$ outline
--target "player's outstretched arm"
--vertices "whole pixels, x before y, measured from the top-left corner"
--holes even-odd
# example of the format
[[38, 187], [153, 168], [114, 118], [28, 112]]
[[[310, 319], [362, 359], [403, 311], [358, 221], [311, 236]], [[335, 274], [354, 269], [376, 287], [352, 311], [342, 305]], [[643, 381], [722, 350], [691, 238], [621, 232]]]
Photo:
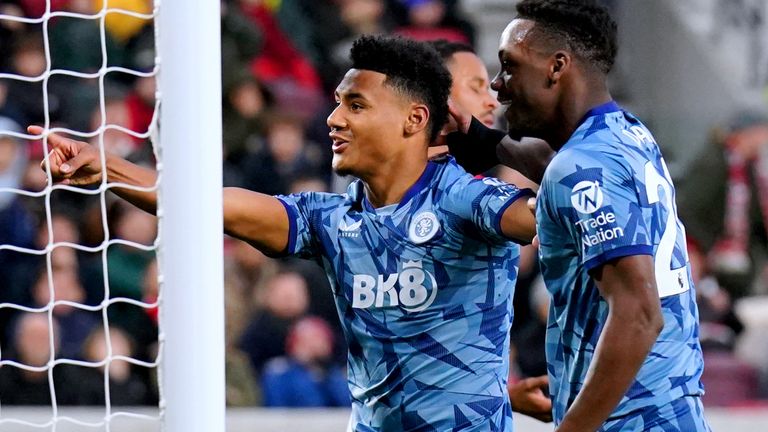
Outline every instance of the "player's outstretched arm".
[[[67, 185], [78, 186], [94, 184], [101, 181], [103, 174], [100, 153], [97, 148], [87, 143], [71, 139], [53, 133], [48, 135], [48, 144], [51, 149], [48, 156], [51, 174], [55, 183]], [[105, 163], [108, 181], [112, 183], [122, 183], [134, 186], [145, 187], [150, 187], [156, 184], [157, 175], [154, 171], [134, 164], [114, 155], [107, 154]], [[113, 188], [115, 193], [143, 210], [154, 214], [156, 210], [156, 192], [145, 192], [122, 188]], [[38, 126], [28, 126], [28, 132], [35, 135], [40, 135], [44, 134], [44, 129]], [[40, 167], [45, 170], [45, 160]]]
[[542, 376], [527, 378], [508, 385], [508, 390], [513, 411], [535, 418], [543, 422], [552, 422], [552, 404], [551, 400], [544, 392], [549, 383], [547, 375]]
[[228, 187], [223, 190], [223, 209], [224, 229], [227, 234], [245, 241], [268, 255], [273, 255], [285, 252], [288, 244], [289, 234], [289, 224], [288, 213], [280, 200], [272, 196], [250, 191], [245, 189]]
[[[247, 241], [266, 253], [283, 253], [288, 241], [289, 229], [287, 212], [278, 199], [270, 196], [236, 188], [225, 188], [223, 192], [224, 230], [229, 234]], [[94, 184], [102, 180], [103, 174], [99, 151], [96, 147], [84, 142], [70, 139], [54, 133], [48, 136], [50, 169], [54, 182], [73, 186]], [[153, 170], [136, 165], [117, 156], [106, 154], [107, 180], [112, 183], [122, 183], [134, 186], [150, 187], [156, 184], [158, 174]], [[112, 188], [115, 193], [145, 211], [155, 214], [157, 205], [157, 196], [155, 192], [145, 192], [122, 188]], [[43, 135], [44, 129], [37, 126], [31, 126], [27, 129], [32, 135]], [[45, 161], [40, 165], [45, 171]]]
[[616, 259], [607, 263], [591, 272], [602, 295], [607, 302], [609, 310], [607, 320], [599, 339], [584, 385], [556, 431], [595, 431], [602, 425], [621, 400], [635, 379], [636, 375], [654, 344], [664, 325], [654, 274], [654, 265], [651, 255], [635, 255]]

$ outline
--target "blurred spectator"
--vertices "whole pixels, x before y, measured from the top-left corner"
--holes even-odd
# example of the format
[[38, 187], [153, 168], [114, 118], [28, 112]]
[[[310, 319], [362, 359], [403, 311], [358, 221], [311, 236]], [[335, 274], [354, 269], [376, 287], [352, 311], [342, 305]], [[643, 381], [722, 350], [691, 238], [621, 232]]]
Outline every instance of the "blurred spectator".
[[[34, 240], [34, 222], [31, 214], [27, 211], [18, 194], [7, 192], [0, 192], [0, 244], [26, 248], [33, 248]], [[12, 136], [0, 132], [0, 188], [20, 188], [22, 176], [27, 162], [27, 156], [23, 141]], [[26, 266], [30, 259], [29, 255], [9, 250], [4, 248], [0, 253], [0, 303], [6, 302], [17, 303], [22, 301], [26, 293], [24, 289], [18, 289], [16, 282], [20, 267]], [[16, 312], [2, 307], [0, 311], [0, 336], [6, 341], [6, 331], [9, 322]], [[0, 117], [0, 131], [21, 132], [20, 127], [13, 121], [5, 117]]]
[[[143, 295], [144, 274], [154, 258], [154, 252], [146, 251], [128, 245], [114, 244], [107, 251], [110, 298], [123, 297], [140, 301]], [[108, 214], [111, 238], [117, 238], [143, 245], [152, 245], [155, 241], [157, 226], [156, 218], [121, 200], [116, 200], [110, 208]], [[111, 322], [126, 330], [139, 347], [146, 347], [157, 339], [157, 330], [152, 320], [147, 314], [144, 308], [126, 303], [118, 302], [109, 306], [109, 318]], [[143, 359], [147, 353], [140, 352]]]
[[[127, 112], [127, 129], [128, 129], [140, 134], [148, 133], [155, 111], [155, 107], [156, 79], [153, 75], [148, 77], [138, 77], [134, 83], [133, 87], [125, 99], [125, 105]], [[147, 147], [145, 143], [147, 139], [132, 137], [135, 144], [138, 148]], [[143, 72], [149, 72], [148, 69]]]
[[285, 355], [285, 344], [289, 329], [294, 323], [305, 315], [309, 306], [309, 301], [307, 283], [301, 275], [295, 272], [286, 271], [277, 274], [268, 281], [263, 292], [263, 308], [250, 323], [239, 340], [239, 348], [247, 354], [256, 373], [260, 374], [265, 363], [272, 358]]
[[333, 343], [334, 337], [327, 323], [318, 317], [306, 317], [297, 322], [291, 329], [286, 340], [286, 357], [278, 357], [268, 362], [265, 366], [262, 381], [264, 396], [264, 405], [268, 407], [315, 407], [348, 406], [351, 402], [345, 374], [340, 366], [332, 364]]
[[[4, 286], [4, 296], [9, 302], [30, 306], [40, 306], [47, 303], [48, 296], [42, 297], [40, 301], [35, 301], [34, 288], [42, 276], [47, 282], [47, 260], [46, 255], [36, 255], [18, 254], [20, 260], [8, 269], [11, 276]], [[66, 214], [52, 211], [51, 222], [53, 229], [53, 237], [49, 239], [48, 221], [44, 218], [39, 221], [33, 243], [30, 248], [40, 251], [45, 250], [50, 245], [61, 242], [77, 243], [79, 237], [73, 220]], [[54, 270], [59, 269], [69, 270], [70, 268], [81, 269], [80, 276], [84, 274], [79, 265], [79, 258], [74, 250], [66, 247], [59, 247], [51, 251], [51, 265]]]
[[354, 40], [365, 34], [377, 34], [386, 33], [392, 30], [394, 24], [386, 13], [386, 5], [384, 0], [338, 0], [340, 24], [345, 31], [344, 36], [333, 42], [328, 48], [331, 64], [335, 69], [332, 74], [334, 81], [333, 89], [340, 79], [349, 67], [349, 53]]
[[472, 37], [454, 21], [448, 18], [455, 18], [454, 14], [449, 15], [449, 7], [444, 0], [400, 0], [407, 12], [407, 23], [401, 27], [397, 28], [394, 33], [402, 35], [413, 39], [426, 41], [430, 40], [441, 39], [455, 42], [472, 43]]
[[[73, 248], [58, 247], [51, 252], [51, 266], [53, 272], [49, 279], [48, 271], [45, 267], [41, 268], [32, 289], [33, 305], [40, 308], [50, 305], [54, 301], [58, 302], [63, 301], [81, 304], [85, 304], [86, 294], [79, 280], [77, 256]], [[65, 358], [79, 359], [83, 342], [93, 329], [101, 320], [101, 313], [87, 311], [68, 304], [58, 304], [53, 307], [53, 314], [60, 325], [60, 355]]]
[[221, 36], [222, 76], [224, 87], [229, 87], [231, 82], [235, 80], [241, 72], [247, 69], [247, 65], [261, 52], [264, 42], [264, 37], [259, 26], [246, 16], [239, 5], [234, 2], [222, 1], [221, 6]]
[[261, 399], [256, 380], [249, 358], [239, 347], [238, 343], [255, 310], [256, 292], [263, 290], [265, 282], [277, 271], [276, 261], [270, 259], [244, 241], [228, 238], [225, 244], [225, 295], [226, 377], [227, 406], [252, 406], [258, 404]]
[[[56, 353], [59, 347], [57, 324], [54, 317], [54, 322], [49, 322], [48, 315], [43, 313], [22, 313], [16, 323], [12, 346], [14, 351], [10, 357], [27, 366], [36, 367], [44, 367], [53, 358], [50, 351], [51, 345]], [[51, 405], [51, 391], [49, 387], [49, 376], [47, 370], [33, 371], [12, 366], [1, 366], [0, 371], [0, 403], [7, 405]], [[53, 335], [49, 334], [53, 328]], [[4, 359], [9, 356], [4, 355]]]
[[151, 394], [147, 384], [134, 370], [135, 366], [123, 360], [113, 359], [118, 356], [135, 357], [133, 343], [127, 334], [119, 328], [110, 325], [109, 334], [109, 341], [107, 341], [105, 330], [100, 326], [90, 333], [83, 347], [82, 357], [85, 361], [96, 363], [107, 361], [103, 366], [95, 367], [68, 366], [70, 375], [77, 377], [78, 391], [73, 395], [74, 399], [69, 403], [79, 405], [105, 405], [105, 370], [109, 366], [109, 387], [111, 404], [118, 406], [127, 406], [155, 404], [156, 400]]
[[761, 112], [750, 111], [737, 114], [721, 141], [725, 149], [727, 168], [727, 182], [724, 225], [724, 232], [713, 249], [711, 258], [714, 271], [724, 275], [741, 275], [749, 273], [751, 269], [751, 262], [748, 249], [753, 225], [750, 216], [751, 186], [750, 177], [754, 178], [757, 202], [762, 214], [763, 238], [768, 224], [768, 116]]
[[223, 110], [223, 121], [226, 126], [223, 132], [223, 150], [225, 162], [240, 170], [239, 163], [248, 153], [256, 153], [263, 150], [263, 135], [266, 124], [266, 113], [274, 106], [273, 95], [248, 72], [243, 71], [229, 82], [225, 82]]
[[[92, 74], [98, 72], [103, 66], [125, 66], [128, 52], [114, 39], [109, 31], [104, 33], [105, 60], [102, 55], [102, 38], [99, 20], [63, 16], [51, 21], [49, 36], [51, 69], [61, 69]], [[69, 127], [76, 130], [85, 131], [91, 126], [89, 115], [99, 102], [99, 80], [95, 78], [82, 78], [58, 74], [50, 76], [49, 97], [54, 96], [59, 101], [62, 121]], [[70, 12], [92, 16], [100, 10], [94, 0], [70, 0], [65, 9]], [[108, 74], [105, 78], [107, 84], [115, 80], [116, 74]], [[109, 14], [107, 21], [111, 19], [114, 14]]]
[[706, 257], [697, 242], [690, 238], [687, 242], [687, 246], [692, 278], [696, 291], [700, 322], [700, 340], [703, 350], [707, 351], [712, 350], [733, 351], [737, 336], [745, 328], [735, 313], [730, 294], [722, 288], [715, 277], [709, 272]]
[[293, 42], [313, 63], [323, 82], [324, 93], [331, 96], [335, 87], [348, 68], [348, 50], [355, 37], [365, 33], [372, 34], [389, 32], [395, 25], [384, 0], [319, 0], [315, 1], [297, 0], [282, 0], [276, 14], [282, 29]]
[[265, 84], [274, 93], [278, 107], [291, 110], [297, 115], [307, 118], [311, 117], [321, 104], [324, 99], [321, 95], [321, 82], [312, 65], [304, 55], [296, 49], [280, 28], [268, 5], [260, 1], [244, 1], [240, 3], [244, 12], [260, 29], [264, 37], [264, 43], [261, 51], [255, 58], [251, 64], [251, 70], [259, 80]]
[[[104, 107], [104, 116], [102, 116], [101, 107], [97, 106], [92, 112], [89, 130], [93, 131], [97, 130], [103, 125], [115, 125], [128, 128], [130, 124], [129, 111], [125, 101], [124, 95], [118, 93], [105, 96]], [[90, 141], [93, 145], [98, 146], [103, 142], [105, 152], [118, 155], [125, 158], [129, 157], [136, 152], [140, 150], [140, 143], [138, 143], [129, 135], [119, 130], [110, 128], [105, 130], [102, 138], [98, 135], [94, 136]]]
[[244, 241], [233, 238], [227, 238], [225, 244], [225, 302], [227, 313], [227, 338], [233, 340], [233, 346], [243, 333], [256, 309], [257, 303], [257, 296], [266, 289], [266, 284], [278, 271], [277, 261], [271, 259]]
[[[4, 19], [0, 21], [0, 40], [4, 41], [0, 46], [0, 72], [7, 72], [10, 66], [8, 60], [11, 58], [13, 45], [12, 41], [16, 35], [24, 30], [26, 24], [8, 19]], [[24, 17], [24, 10], [17, 4], [0, 1], [0, 14], [15, 17]], [[4, 104], [0, 101], [0, 107]]]
[[[49, 35], [52, 69], [64, 69], [87, 73], [94, 73], [100, 69], [104, 61], [102, 57], [100, 22], [96, 19], [87, 19], [62, 16], [51, 22]], [[106, 62], [107, 66], [122, 66], [124, 61], [124, 52], [111, 36], [109, 31], [105, 34]], [[88, 15], [93, 15], [100, 10], [93, 0], [70, 0], [67, 4], [66, 10], [73, 13]]]
[[265, 137], [266, 147], [262, 152], [251, 155], [242, 162], [242, 169], [245, 176], [244, 182], [245, 188], [269, 194], [282, 194], [287, 192], [291, 179], [299, 176], [314, 175], [319, 176], [328, 172], [330, 151], [322, 150], [318, 144], [305, 140], [304, 124], [300, 118], [285, 112], [281, 112], [268, 116]]
[[[5, 80], [6, 93], [2, 110], [3, 115], [9, 116], [17, 123], [21, 125], [34, 124], [42, 124], [45, 119], [45, 108], [42, 81], [24, 81], [16, 79]], [[24, 32], [15, 39], [11, 61], [11, 73], [30, 78], [42, 76], [46, 69], [46, 61], [43, 43], [42, 34], [35, 32]], [[57, 119], [60, 107], [60, 100], [55, 94], [51, 93], [48, 98], [48, 113], [52, 119]]]

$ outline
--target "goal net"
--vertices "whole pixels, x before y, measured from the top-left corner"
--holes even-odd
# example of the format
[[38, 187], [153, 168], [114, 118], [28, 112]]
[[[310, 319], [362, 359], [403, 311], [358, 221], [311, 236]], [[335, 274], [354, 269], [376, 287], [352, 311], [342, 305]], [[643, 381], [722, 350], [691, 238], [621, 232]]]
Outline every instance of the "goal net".
[[[50, 0], [0, 7], [0, 37], [3, 41], [0, 64], [0, 363], [0, 431], [103, 431], [136, 430], [201, 431], [224, 430], [224, 390], [221, 204], [220, 96], [219, 81], [219, 0], [168, 1], [161, 5], [159, 0]], [[143, 188], [114, 182], [105, 175], [96, 186], [76, 187], [51, 182], [48, 137], [52, 132], [90, 143], [100, 150], [103, 173], [106, 153], [113, 153], [158, 169], [158, 184]], [[139, 211], [109, 192], [116, 187], [158, 192], [157, 218]], [[32, 135], [25, 130], [30, 123], [44, 127], [42, 135]]]

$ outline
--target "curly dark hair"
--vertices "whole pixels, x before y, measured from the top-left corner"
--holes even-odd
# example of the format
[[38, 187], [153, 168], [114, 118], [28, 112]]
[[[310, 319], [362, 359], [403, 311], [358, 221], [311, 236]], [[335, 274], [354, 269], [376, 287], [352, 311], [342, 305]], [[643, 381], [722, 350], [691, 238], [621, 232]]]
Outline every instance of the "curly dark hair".
[[365, 35], [354, 41], [350, 54], [353, 68], [378, 72], [387, 76], [385, 83], [407, 97], [426, 105], [430, 113], [428, 134], [430, 142], [434, 141], [449, 116], [447, 102], [452, 83], [451, 76], [438, 53], [429, 44], [400, 37]]
[[564, 45], [578, 56], [588, 61], [604, 73], [610, 72], [615, 60], [617, 49], [617, 26], [607, 9], [592, 0], [522, 0], [516, 7], [519, 18], [531, 20], [537, 24], [535, 28], [550, 36], [560, 40]]
[[438, 53], [445, 60], [450, 60], [454, 54], [464, 52], [475, 54], [475, 50], [469, 45], [459, 42], [454, 42], [443, 39], [436, 40], [428, 41], [428, 42]]

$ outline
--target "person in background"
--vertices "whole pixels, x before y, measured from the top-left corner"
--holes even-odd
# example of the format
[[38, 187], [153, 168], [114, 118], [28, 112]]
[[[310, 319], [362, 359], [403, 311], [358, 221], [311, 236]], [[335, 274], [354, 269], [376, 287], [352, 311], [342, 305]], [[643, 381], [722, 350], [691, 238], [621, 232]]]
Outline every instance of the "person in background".
[[334, 336], [328, 324], [319, 317], [308, 316], [295, 323], [289, 332], [286, 341], [286, 356], [272, 359], [265, 365], [261, 380], [265, 407], [338, 407], [349, 406], [350, 398], [346, 376], [342, 368], [333, 363]]
[[272, 358], [285, 355], [285, 341], [292, 325], [306, 314], [309, 306], [309, 295], [306, 281], [300, 274], [290, 271], [284, 271], [276, 274], [267, 282], [263, 294], [263, 308], [244, 330], [238, 344], [239, 348], [249, 357], [252, 367], [256, 374], [260, 374], [265, 363]]
[[[490, 91], [490, 81], [486, 66], [469, 45], [445, 40], [437, 40], [429, 42], [441, 56], [452, 77], [452, 82], [450, 98], [452, 103], [461, 110], [467, 113], [487, 127], [492, 128], [496, 122], [496, 110], [500, 105]], [[508, 388], [513, 410], [533, 417], [543, 421], [551, 421], [551, 402], [546, 394], [548, 382], [545, 371], [534, 377], [526, 377], [509, 381]], [[538, 264], [535, 257], [535, 252], [531, 253], [532, 245], [521, 246], [520, 263], [514, 297], [516, 318], [513, 327], [522, 328], [519, 317], [529, 317], [527, 302], [520, 302], [518, 298], [528, 299], [528, 293], [523, 291], [528, 290], [529, 286], [522, 284], [524, 277]], [[505, 167], [510, 172], [504, 180], [519, 186], [538, 187], [535, 183], [525, 178], [518, 172]], [[448, 151], [448, 146], [434, 146], [429, 149], [434, 156]], [[540, 343], [543, 351], [544, 338], [531, 343]]]

